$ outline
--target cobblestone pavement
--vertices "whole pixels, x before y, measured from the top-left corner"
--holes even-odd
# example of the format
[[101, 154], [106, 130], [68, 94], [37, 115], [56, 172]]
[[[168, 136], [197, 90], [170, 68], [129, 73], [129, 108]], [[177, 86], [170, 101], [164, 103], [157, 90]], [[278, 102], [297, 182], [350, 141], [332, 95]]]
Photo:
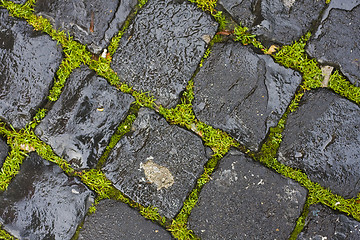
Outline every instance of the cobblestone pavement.
[[360, 239], [360, 0], [205, 0], [86, 0], [28, 0], [8, 1], [0, 0], [0, 239], [292, 239]]

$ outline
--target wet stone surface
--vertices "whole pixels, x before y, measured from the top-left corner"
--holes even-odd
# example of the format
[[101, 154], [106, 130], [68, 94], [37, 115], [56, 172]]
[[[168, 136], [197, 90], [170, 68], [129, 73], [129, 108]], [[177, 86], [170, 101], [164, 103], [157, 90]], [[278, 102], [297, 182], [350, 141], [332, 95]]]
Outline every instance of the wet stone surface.
[[96, 207], [96, 212], [86, 218], [83, 226], [80, 231], [79, 240], [99, 239], [114, 240], [124, 239], [135, 240], [141, 239], [152, 240], [172, 239], [170, 233], [165, 230], [161, 227], [149, 220], [147, 220], [143, 217], [135, 210], [123, 203], [110, 200], [102, 200]]
[[248, 27], [252, 27], [255, 22], [257, 18], [256, 13], [257, 8], [260, 6], [261, 0], [218, 0], [218, 4], [222, 5], [226, 10], [228, 12], [229, 12], [236, 22], [244, 26]]
[[7, 145], [5, 141], [1, 138], [0, 139], [0, 170], [2, 166], [4, 161], [7, 156], [10, 149]]
[[77, 225], [81, 223], [93, 199], [93, 193], [83, 184], [75, 178], [67, 177], [58, 166], [49, 162], [44, 160], [35, 153], [30, 153], [29, 157], [24, 160], [19, 173], [12, 181], [9, 185], [8, 189], [0, 195], [0, 202], [2, 207], [0, 209], [0, 222], [6, 231], [20, 239], [54, 239], [58, 240], [65, 239], [70, 239], [76, 231]]
[[325, 89], [306, 93], [300, 103], [299, 109], [289, 115], [283, 134], [283, 140], [280, 145], [278, 158], [280, 162], [295, 168], [300, 168], [308, 175], [311, 180], [317, 182], [323, 186], [330, 189], [333, 193], [339, 194], [347, 198], [356, 197], [360, 190], [360, 117], [360, 110], [359, 106]]
[[[135, 201], [140, 203], [146, 206], [151, 205], [159, 208], [159, 213], [170, 218], [174, 217], [180, 209], [187, 195], [194, 185], [196, 178], [203, 172], [203, 166], [207, 160], [205, 151], [200, 138], [193, 134], [183, 129], [173, 125], [170, 125], [162, 118], [153, 111], [148, 109], [140, 109], [139, 114], [133, 125], [134, 132], [130, 135], [122, 138], [115, 147], [103, 169], [106, 176], [113, 182], [114, 186]], [[161, 181], [155, 181], [152, 179], [160, 179]]]
[[74, 38], [76, 40], [83, 44], [87, 44], [90, 51], [97, 54], [110, 43], [110, 39], [120, 30], [122, 25], [131, 11], [138, 2], [135, 0], [108, 0], [104, 1], [96, 0], [76, 0], [72, 1], [62, 0], [37, 0], [35, 7], [35, 13], [49, 19], [56, 29], [63, 30], [70, 33]]
[[126, 33], [121, 39], [119, 47], [117, 51], [113, 56], [112, 67], [121, 79], [133, 86], [135, 90], [149, 91], [153, 94], [160, 104], [167, 107], [173, 107], [179, 102], [179, 95], [185, 88], [197, 67], [206, 49], [207, 44], [203, 39], [209, 39], [215, 34], [218, 24], [211, 19], [210, 15], [203, 12], [193, 4], [183, 1], [172, 1], [150, 0], [138, 13], [134, 21], [130, 26]]
[[252, 30], [253, 33], [259, 36], [261, 40], [269, 40], [281, 44], [288, 45], [292, 43], [292, 41], [297, 40], [311, 29], [312, 25], [316, 22], [321, 15], [322, 11], [326, 5], [325, 1], [311, 0], [261, 0], [261, 17], [263, 20], [256, 26]]
[[195, 98], [193, 106], [196, 116], [202, 121], [216, 128], [223, 129], [240, 142], [252, 150], [258, 150], [268, 131], [271, 126], [276, 126], [278, 121], [285, 111], [301, 81], [301, 77], [299, 73], [276, 64], [269, 56], [257, 55], [248, 47], [233, 43], [228, 43], [224, 44], [215, 44], [212, 49], [212, 53], [194, 79], [194, 88]]
[[285, 178], [266, 168], [240, 152], [231, 150], [221, 161], [219, 167], [214, 173], [210, 182], [206, 184], [201, 192], [198, 204], [192, 211], [189, 220], [189, 226], [201, 239], [288, 239], [296, 224], [297, 219], [301, 214], [306, 197], [306, 190], [294, 181]]
[[344, 215], [334, 211], [327, 207], [326, 207], [319, 204], [310, 206], [308, 215], [305, 221], [305, 225], [303, 231], [299, 235], [297, 239], [300, 240], [305, 240], [340, 239], [346, 239], [353, 240], [360, 239], [360, 224], [359, 222]]
[[[359, 43], [360, 29], [359, 27], [360, 23], [360, 1], [347, 5], [342, 5], [339, 1], [335, 1], [335, 3], [328, 8], [330, 8], [329, 13], [325, 19], [321, 23], [316, 32], [310, 40], [307, 47], [307, 51], [309, 55], [316, 58], [320, 62], [338, 66], [342, 72], [355, 86], [360, 87], [360, 47]], [[356, 5], [358, 6], [352, 9], [349, 7]], [[336, 7], [341, 7], [345, 9], [339, 9]], [[341, 41], [339, 41], [339, 36], [341, 36]]]
[[48, 94], [56, 71], [62, 59], [61, 49], [48, 35], [36, 32], [26, 22], [10, 17], [6, 10], [0, 8], [0, 119], [3, 119], [16, 128], [23, 128], [31, 119]]
[[123, 93], [110, 86], [105, 79], [96, 76], [94, 72], [90, 70], [86, 67], [82, 66], [74, 71], [70, 76], [60, 97], [54, 105], [47, 115], [35, 130], [36, 135], [42, 140], [51, 146], [56, 154], [63, 157], [68, 161], [76, 168], [83, 168], [94, 167], [120, 122], [125, 118], [131, 103], [134, 99], [129, 95]]

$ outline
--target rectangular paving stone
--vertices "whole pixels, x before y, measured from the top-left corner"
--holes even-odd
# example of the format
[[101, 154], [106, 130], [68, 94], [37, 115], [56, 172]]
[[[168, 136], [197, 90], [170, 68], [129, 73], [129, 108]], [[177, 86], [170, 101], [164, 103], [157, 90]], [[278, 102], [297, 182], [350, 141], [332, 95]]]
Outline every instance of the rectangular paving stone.
[[160, 214], [169, 218], [173, 218], [178, 212], [182, 206], [184, 200], [194, 186], [196, 180], [203, 171], [203, 166], [207, 161], [205, 150], [200, 138], [194, 134], [174, 125], [170, 125], [162, 118], [153, 111], [148, 109], [140, 109], [137, 119], [133, 122], [133, 132], [129, 135], [124, 136], [117, 144], [110, 155], [103, 169], [106, 177], [112, 181], [115, 187], [133, 200], [146, 206], [151, 205], [158, 208]]
[[94, 200], [94, 195], [85, 185], [75, 178], [66, 176], [58, 166], [43, 159], [35, 153], [31, 153], [24, 161], [19, 172], [11, 182], [6, 191], [0, 194], [0, 223], [4, 228], [8, 232], [19, 239], [50, 239], [59, 240], [70, 239], [75, 233], [78, 224], [80, 224], [84, 218], [88, 208]]
[[192, 211], [189, 218], [189, 226], [200, 238], [209, 240], [228, 239], [236, 240], [245, 239], [288, 239], [296, 224], [296, 222], [302, 211], [306, 198], [307, 191], [297, 183], [274, 172], [254, 161], [239, 151], [231, 150], [220, 162], [219, 166], [212, 176], [212, 180], [203, 187], [197, 205]]
[[121, 202], [115, 202], [117, 201], [107, 199], [100, 202], [96, 207], [96, 212], [86, 217], [84, 224], [80, 231], [78, 240], [100, 239], [113, 240], [118, 240], [122, 239], [131, 240], [137, 240], [141, 239], [148, 240], [157, 240], [172, 239], [170, 233], [165, 230], [157, 224], [145, 219], [136, 210], [132, 209], [127, 205]]
[[94, 167], [120, 122], [125, 119], [127, 113], [134, 98], [117, 90], [108, 84], [106, 80], [95, 75], [95, 72], [90, 70], [86, 67], [82, 66], [72, 72], [65, 86], [61, 95], [47, 115], [35, 129], [35, 134], [42, 140], [51, 146], [55, 153], [71, 163], [74, 168], [88, 168]]
[[227, 43], [217, 43], [213, 46], [211, 55], [206, 61], [194, 79], [194, 91], [195, 99], [193, 105], [194, 111], [198, 119], [216, 128], [219, 128], [227, 132], [238, 141], [254, 151], [258, 150], [270, 127], [275, 127], [286, 109], [294, 95], [297, 88], [301, 82], [301, 78], [300, 74], [290, 69], [285, 68], [275, 63], [270, 56], [259, 55], [255, 53], [247, 46], [243, 46], [237, 43], [231, 42]]
[[36, 113], [37, 109], [43, 104], [49, 92], [56, 71], [61, 61], [62, 57], [61, 48], [47, 35], [39, 32], [35, 32], [31, 26], [25, 21], [10, 17], [6, 9], [0, 9], [0, 119], [2, 119], [16, 128], [24, 128]]
[[335, 0], [330, 3], [329, 9], [314, 35], [310, 39], [308, 44], [306, 50], [311, 57], [315, 57], [319, 62], [338, 66], [342, 72], [349, 80], [353, 84], [358, 87], [360, 87], [360, 48], [359, 44], [360, 40], [360, 1], [339, 1]]
[[203, 38], [210, 39], [215, 33], [218, 25], [208, 14], [204, 12], [195, 5], [185, 1], [173, 1], [149, 0], [145, 6], [138, 12], [136, 18], [120, 41], [119, 47], [113, 57], [112, 67], [117, 73], [120, 79], [133, 86], [135, 90], [149, 91], [153, 94], [160, 104], [167, 107], [174, 107], [179, 101], [179, 95], [185, 88], [197, 67], [206, 49], [207, 44]]
[[136, 0], [85, 0], [74, 0], [70, 1], [64, 0], [37, 0], [35, 4], [35, 13], [49, 19], [55, 28], [59, 30], [63, 30], [70, 33], [74, 38], [76, 40], [83, 44], [87, 45], [88, 49], [94, 53], [99, 54], [103, 48], [109, 45], [111, 39], [121, 28], [127, 17], [138, 1]]
[[292, 167], [302, 169], [312, 181], [314, 181], [329, 189], [334, 193], [344, 196], [346, 198], [356, 197], [360, 191], [360, 107], [354, 103], [326, 89], [315, 90], [317, 91], [306, 92], [301, 100], [299, 108], [294, 112], [289, 114], [283, 135], [283, 139], [279, 147], [278, 160], [283, 163]]

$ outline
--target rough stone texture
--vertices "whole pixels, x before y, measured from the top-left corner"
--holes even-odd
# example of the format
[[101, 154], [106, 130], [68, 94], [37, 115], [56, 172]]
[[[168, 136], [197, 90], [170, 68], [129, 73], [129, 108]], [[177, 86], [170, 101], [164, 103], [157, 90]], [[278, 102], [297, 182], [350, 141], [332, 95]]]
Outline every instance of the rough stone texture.
[[318, 204], [310, 206], [309, 213], [305, 221], [305, 226], [303, 230], [299, 235], [297, 239], [300, 240], [313, 240], [334, 239], [341, 240], [339, 239], [355, 240], [360, 239], [360, 223], [355, 220], [350, 218], [343, 214], [340, 214], [334, 211], [327, 207]]
[[318, 19], [322, 11], [326, 5], [325, 1], [313, 0], [262, 0], [261, 5], [261, 16], [264, 20], [251, 31], [262, 39], [270, 40], [281, 44], [288, 45], [293, 41], [298, 39], [308, 31], [310, 30], [312, 26]]
[[[317, 31], [310, 40], [307, 47], [307, 51], [309, 55], [316, 58], [320, 62], [339, 66], [342, 72], [355, 86], [360, 87], [360, 47], [359, 43], [360, 29], [359, 27], [360, 23], [360, 1], [356, 1], [352, 6], [357, 5], [350, 12], [342, 9], [337, 9], [337, 7], [343, 7], [348, 10], [351, 7], [347, 5], [343, 6], [336, 0], [334, 4], [329, 6], [329, 14], [323, 20]], [[341, 41], [339, 41], [339, 36], [341, 36]]]
[[10, 149], [9, 148], [4, 140], [0, 138], [0, 170], [2, 166], [4, 161], [7, 156]]
[[195, 100], [193, 105], [196, 116], [202, 121], [217, 128], [223, 129], [236, 139], [249, 148], [253, 150], [258, 150], [260, 144], [264, 139], [270, 127], [275, 126], [285, 111], [293, 96], [297, 87], [301, 81], [301, 77], [299, 73], [276, 64], [269, 56], [257, 55], [248, 47], [233, 43], [228, 43], [224, 44], [215, 44], [212, 50], [212, 53], [194, 79], [195, 84], [194, 88]]
[[254, 161], [240, 152], [234, 151], [225, 156], [221, 161], [219, 167], [212, 176], [212, 181], [205, 185], [200, 195], [198, 205], [193, 209], [189, 219], [189, 227], [202, 239], [287, 239], [295, 227], [297, 218], [300, 216], [306, 197], [306, 190], [294, 181], [283, 177]]
[[62, 56], [60, 47], [47, 35], [34, 31], [26, 22], [10, 17], [6, 10], [0, 8], [0, 117], [12, 125], [16, 128], [23, 128], [28, 123], [48, 94], [55, 73], [61, 61]]
[[[199, 137], [183, 129], [173, 125], [168, 125], [165, 120], [151, 110], [141, 108], [139, 114], [133, 125], [134, 131], [132, 134], [121, 139], [111, 153], [103, 170], [106, 176], [113, 182], [114, 186], [135, 201], [140, 203], [146, 206], [151, 205], [159, 208], [159, 212], [163, 215], [170, 218], [174, 217], [181, 207], [184, 200], [189, 192], [194, 186], [196, 178], [201, 174], [203, 167], [207, 160], [205, 150]], [[160, 188], [155, 184], [153, 184], [146, 178], [143, 167], [149, 160], [165, 168], [172, 174], [174, 183], [170, 186]], [[158, 172], [153, 171], [153, 174], [163, 174], [160, 168]]]
[[124, 239], [133, 240], [143, 239], [150, 240], [156, 240], [171, 239], [171, 235], [161, 227], [143, 217], [135, 210], [123, 203], [110, 200], [103, 200], [96, 207], [96, 212], [86, 218], [83, 226], [80, 231], [79, 240], [99, 239], [114, 240]]
[[0, 194], [0, 201], [1, 205], [0, 212], [0, 224], [2, 224], [5, 230], [20, 239], [70, 239], [75, 232], [78, 224], [83, 220], [88, 208], [93, 200], [93, 193], [83, 184], [75, 178], [67, 177], [57, 165], [48, 162], [44, 160], [35, 153], [31, 153], [24, 161], [21, 167], [19, 174], [13, 179], [8, 188], [4, 193]]
[[251, 27], [252, 27], [255, 22], [257, 17], [256, 15], [257, 7], [259, 7], [261, 2], [261, 0], [221, 0], [217, 2], [219, 3], [218, 4], [222, 5], [231, 15], [237, 23], [241, 23], [242, 26]]
[[[137, 0], [108, 0], [104, 1], [98, 0], [75, 0], [71, 1], [63, 0], [37, 0], [35, 7], [35, 13], [41, 15], [50, 20], [56, 29], [68, 31], [77, 40], [83, 44], [87, 44], [90, 51], [98, 54], [105, 47], [110, 43], [110, 39], [118, 32], [125, 21], [128, 15], [137, 3]], [[91, 29], [91, 24], [93, 18], [93, 29]]]
[[278, 159], [283, 163], [292, 167], [302, 169], [309, 177], [312, 180], [331, 190], [334, 193], [339, 194], [347, 198], [356, 197], [360, 190], [360, 110], [359, 106], [325, 89], [306, 93], [301, 101], [299, 109], [289, 115], [285, 129], [283, 133], [283, 140], [280, 146]]
[[217, 23], [211, 19], [210, 15], [205, 13], [194, 4], [181, 1], [172, 1], [150, 0], [138, 13], [134, 21], [130, 26], [127, 32], [121, 39], [119, 47], [117, 51], [113, 56], [112, 67], [118, 74], [118, 76], [137, 90], [150, 91], [162, 106], [173, 107], [179, 102], [179, 95], [185, 88], [197, 67], [206, 49], [207, 43], [201, 38], [211, 38], [214, 34], [217, 28]]
[[96, 76], [95, 72], [91, 71], [86, 67], [82, 67], [75, 70], [69, 78], [60, 97], [44, 119], [36, 128], [35, 132], [40, 138], [51, 146], [56, 154], [63, 157], [72, 163], [74, 168], [81, 168], [94, 167], [119, 123], [125, 118], [131, 103], [134, 99], [129, 95], [123, 93], [110, 86], [105, 79]]

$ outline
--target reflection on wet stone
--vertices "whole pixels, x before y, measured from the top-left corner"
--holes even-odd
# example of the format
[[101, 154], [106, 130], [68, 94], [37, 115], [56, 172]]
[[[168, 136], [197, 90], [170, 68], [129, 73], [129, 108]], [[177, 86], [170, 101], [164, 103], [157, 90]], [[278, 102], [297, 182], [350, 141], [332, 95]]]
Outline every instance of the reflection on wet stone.
[[300, 74], [290, 69], [287, 69], [275, 63], [270, 56], [259, 55], [254, 53], [250, 48], [234, 43], [214, 44], [212, 53], [194, 79], [194, 88], [195, 98], [193, 106], [196, 116], [202, 121], [216, 128], [223, 129], [240, 142], [252, 150], [258, 150], [261, 143], [264, 139], [270, 127], [276, 126], [283, 113], [284, 113], [294, 94], [297, 87], [301, 83], [301, 78]]
[[19, 173], [11, 182], [7, 190], [0, 195], [0, 201], [1, 205], [0, 212], [0, 224], [2, 224], [5, 230], [20, 239], [54, 239], [58, 240], [67, 239], [71, 239], [76, 230], [77, 226], [83, 220], [88, 208], [93, 201], [94, 195], [85, 185], [75, 178], [66, 176], [58, 166], [54, 164], [44, 160], [35, 153], [30, 153], [29, 157], [24, 160]]
[[207, 160], [205, 150], [199, 137], [183, 129], [173, 125], [170, 125], [162, 118], [153, 111], [148, 109], [140, 109], [139, 114], [133, 125], [133, 133], [122, 138], [115, 147], [103, 169], [106, 176], [113, 182], [114, 186], [135, 201], [147, 206], [151, 205], [159, 209], [160, 214], [170, 218], [174, 217], [181, 207], [187, 195], [194, 185], [196, 178], [201, 174], [203, 167]]
[[91, 71], [86, 67], [81, 67], [72, 73], [59, 99], [44, 119], [34, 131], [42, 140], [50, 145], [56, 154], [63, 157], [68, 161], [76, 168], [83, 168], [94, 167], [109, 141], [111, 136], [115, 131], [118, 124], [125, 118], [127, 113], [134, 98], [117, 90], [108, 84], [106, 80], [95, 75], [95, 72]]
[[[307, 51], [309, 55], [316, 58], [320, 62], [339, 66], [342, 72], [355, 86], [360, 87], [360, 48], [359, 44], [360, 28], [360, 1], [351, 5], [358, 5], [350, 11], [335, 8], [343, 5], [341, 4], [332, 4], [328, 16], [324, 19], [316, 32], [310, 40], [307, 47]], [[344, 9], [349, 9], [345, 4]], [[339, 41], [339, 36], [341, 36], [341, 41]]]
[[360, 107], [354, 103], [337, 95], [329, 90], [322, 89], [312, 92], [306, 92], [300, 103], [299, 109], [289, 115], [283, 134], [283, 140], [280, 145], [278, 158], [281, 162], [294, 168], [299, 168], [303, 170], [311, 180], [317, 182], [323, 186], [330, 189], [333, 193], [342, 195], [346, 198], [356, 197], [360, 190]]
[[0, 119], [3, 119], [16, 128], [23, 128], [31, 119], [49, 92], [55, 73], [61, 61], [62, 56], [60, 48], [48, 35], [36, 32], [26, 22], [10, 17], [6, 10], [0, 8]]
[[268, 169], [240, 152], [231, 150], [220, 162], [219, 166], [212, 176], [212, 180], [204, 186], [200, 194], [199, 201], [191, 213], [189, 220], [189, 227], [202, 239], [288, 239], [296, 224], [296, 221], [302, 212], [306, 197], [307, 190], [294, 181], [284, 177]]
[[110, 43], [110, 39], [118, 32], [125, 21], [128, 15], [137, 3], [137, 0], [108, 0], [104, 1], [98, 0], [75, 0], [71, 1], [63, 0], [37, 0], [35, 7], [35, 13], [41, 15], [50, 20], [56, 29], [64, 30], [74, 36], [74, 39], [79, 41], [80, 43], [88, 45], [89, 50], [97, 54]]
[[134, 21], [130, 26], [126, 33], [121, 39], [119, 47], [113, 57], [112, 67], [121, 79], [133, 86], [135, 90], [150, 91], [163, 106], [172, 107], [178, 103], [179, 99], [179, 95], [185, 88], [197, 67], [206, 49], [207, 44], [203, 38], [206, 35], [213, 36], [217, 28], [217, 23], [211, 19], [210, 15], [205, 13], [196, 7], [196, 5], [187, 2], [177, 1], [150, 0], [139, 12]]

